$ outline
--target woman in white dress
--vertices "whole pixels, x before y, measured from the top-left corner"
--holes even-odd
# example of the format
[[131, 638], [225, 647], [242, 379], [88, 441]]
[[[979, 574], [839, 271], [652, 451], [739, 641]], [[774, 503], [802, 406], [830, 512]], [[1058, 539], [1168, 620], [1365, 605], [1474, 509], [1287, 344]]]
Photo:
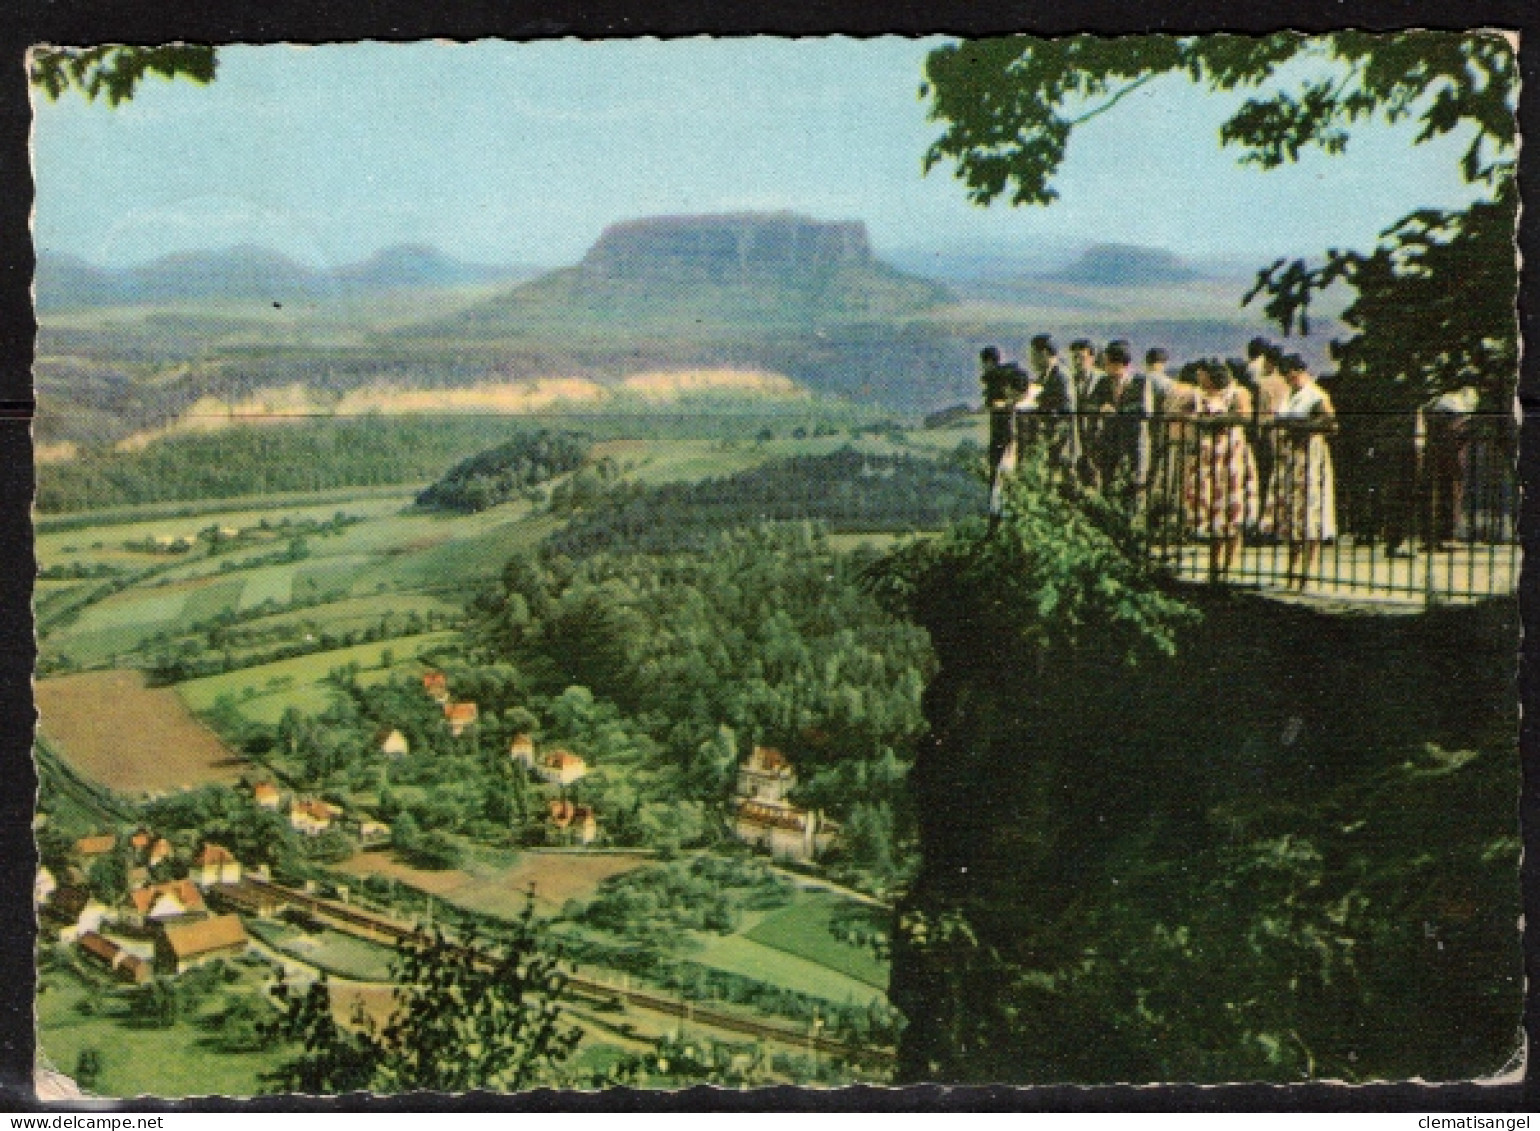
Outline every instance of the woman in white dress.
[[1333, 463], [1327, 437], [1336, 431], [1336, 419], [1330, 398], [1317, 384], [1299, 354], [1283, 357], [1279, 367], [1288, 383], [1290, 392], [1276, 412], [1276, 463], [1270, 485], [1264, 525], [1289, 546], [1288, 586], [1302, 590], [1318, 564], [1321, 544], [1337, 536]]

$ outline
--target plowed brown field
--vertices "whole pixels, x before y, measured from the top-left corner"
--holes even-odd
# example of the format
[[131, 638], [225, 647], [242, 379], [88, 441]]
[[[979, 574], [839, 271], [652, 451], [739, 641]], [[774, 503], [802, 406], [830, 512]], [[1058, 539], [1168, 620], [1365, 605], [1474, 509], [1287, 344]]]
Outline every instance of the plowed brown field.
[[173, 688], [147, 688], [139, 672], [116, 670], [76, 674], [38, 681], [34, 687], [40, 730], [59, 754], [80, 773], [115, 790], [128, 793], [165, 791], [212, 782], [234, 782], [249, 764], [225, 746], [213, 732], [190, 713]]

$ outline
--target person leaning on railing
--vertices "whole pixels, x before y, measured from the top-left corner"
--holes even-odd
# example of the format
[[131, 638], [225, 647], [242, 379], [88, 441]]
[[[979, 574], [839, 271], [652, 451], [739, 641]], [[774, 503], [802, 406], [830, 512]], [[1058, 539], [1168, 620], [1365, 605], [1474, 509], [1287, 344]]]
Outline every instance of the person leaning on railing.
[[1263, 514], [1262, 528], [1289, 544], [1287, 586], [1302, 590], [1318, 564], [1321, 545], [1337, 536], [1334, 466], [1327, 438], [1338, 429], [1332, 401], [1312, 377], [1302, 356], [1293, 353], [1280, 359], [1279, 368], [1291, 390], [1275, 417], [1276, 462]]
[[1034, 407], [1054, 470], [1076, 483], [1082, 455], [1078, 391], [1076, 382], [1063, 364], [1051, 335], [1043, 334], [1032, 338], [1030, 350], [1035, 383], [1041, 388]]
[[985, 405], [989, 415], [989, 439], [988, 460], [990, 475], [989, 498], [989, 514], [997, 521], [1002, 505], [1002, 476], [1014, 468], [1017, 445], [1016, 412], [1018, 403], [1029, 390], [1030, 376], [1019, 366], [1012, 362], [1003, 362], [997, 348], [989, 345], [980, 352], [981, 372], [980, 378]]
[[1195, 363], [1198, 391], [1190, 426], [1193, 441], [1186, 447], [1190, 458], [1185, 473], [1185, 510], [1191, 531], [1209, 542], [1209, 582], [1223, 582], [1239, 554], [1245, 530], [1256, 522], [1259, 496], [1256, 464], [1245, 431], [1252, 419], [1252, 399], [1247, 390], [1236, 382], [1230, 366], [1220, 359], [1209, 359]]

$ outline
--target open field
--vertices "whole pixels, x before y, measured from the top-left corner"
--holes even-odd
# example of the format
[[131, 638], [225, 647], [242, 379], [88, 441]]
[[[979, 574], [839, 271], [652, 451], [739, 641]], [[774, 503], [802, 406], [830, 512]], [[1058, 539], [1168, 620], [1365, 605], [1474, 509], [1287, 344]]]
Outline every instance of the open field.
[[884, 990], [824, 965], [760, 943], [742, 934], [720, 936], [694, 932], [692, 936], [702, 944], [701, 949], [690, 954], [690, 961], [840, 1004], [851, 1002], [862, 1005], [882, 999], [885, 995]]
[[[185, 1019], [166, 1029], [135, 1026], [120, 1016], [104, 1016], [100, 1010], [104, 997], [115, 992], [84, 983], [72, 973], [56, 972], [43, 976], [44, 987], [36, 997], [39, 1058], [66, 1074], [72, 1074], [81, 1051], [90, 1047], [101, 1053], [102, 1073], [94, 1093], [115, 1096], [152, 1095], [166, 1097], [209, 1095], [251, 1096], [260, 1090], [260, 1075], [275, 1068], [283, 1056], [277, 1052], [233, 1053], [212, 1046], [213, 1032]], [[247, 992], [257, 992], [253, 975], [236, 984]], [[90, 1015], [80, 1012], [80, 1003], [89, 999], [99, 1008]]]
[[513, 918], [523, 909], [526, 896], [533, 886], [537, 911], [547, 915], [558, 913], [568, 900], [590, 897], [602, 881], [654, 861], [652, 856], [642, 853], [606, 852], [552, 852], [530, 851], [521, 853], [512, 865], [500, 868], [474, 864], [462, 869], [436, 871], [417, 868], [392, 858], [387, 852], [361, 852], [337, 867], [341, 871], [357, 876], [378, 875], [396, 879], [402, 885], [445, 898], [448, 902], [474, 912], [500, 918]]
[[863, 982], [874, 988], [885, 990], [888, 983], [888, 966], [867, 949], [849, 944], [834, 936], [830, 930], [831, 921], [838, 912], [852, 910], [852, 904], [826, 892], [800, 892], [796, 901], [789, 906], [770, 913], [745, 933], [745, 937], [754, 942], [818, 964]]
[[526, 894], [533, 891], [537, 911], [549, 914], [558, 912], [569, 900], [590, 898], [604, 879], [626, 873], [655, 860], [651, 855], [637, 853], [537, 852], [525, 852], [512, 867], [494, 876], [476, 879], [448, 895], [449, 901], [468, 910], [505, 918], [513, 917], [523, 908]]
[[37, 681], [35, 692], [42, 731], [62, 757], [85, 776], [124, 793], [170, 790], [182, 785], [235, 781], [246, 764], [223, 745], [214, 733], [192, 716], [174, 688], [147, 688], [138, 672], [109, 671], [78, 674]]
[[361, 877], [376, 875], [395, 880], [404, 886], [436, 896], [446, 896], [474, 882], [467, 872], [457, 869], [433, 870], [417, 868], [396, 859], [387, 851], [371, 851], [358, 853], [334, 867], [338, 872]]
[[390, 674], [381, 668], [382, 654], [387, 650], [394, 653], [396, 666], [412, 664], [419, 653], [454, 640], [455, 633], [446, 631], [403, 637], [301, 656], [179, 683], [174, 691], [192, 711], [209, 711], [221, 697], [229, 697], [243, 716], [257, 722], [276, 723], [289, 708], [310, 712], [323, 710], [331, 699], [325, 680], [331, 670], [354, 662], [361, 667], [360, 680], [385, 679]]

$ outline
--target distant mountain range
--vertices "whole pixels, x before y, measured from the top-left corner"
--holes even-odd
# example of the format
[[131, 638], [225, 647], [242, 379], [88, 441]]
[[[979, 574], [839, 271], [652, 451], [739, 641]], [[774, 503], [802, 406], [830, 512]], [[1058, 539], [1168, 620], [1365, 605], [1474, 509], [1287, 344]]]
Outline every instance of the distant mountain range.
[[600, 341], [623, 351], [641, 340], [669, 339], [681, 345], [719, 341], [756, 342], [766, 334], [809, 334], [851, 323], [887, 323], [947, 305], [955, 298], [941, 283], [900, 271], [874, 257], [863, 223], [822, 223], [789, 213], [651, 217], [609, 227], [576, 267], [555, 270], [445, 318], [401, 330], [408, 337], [451, 335], [458, 340], [498, 338], [576, 342]]
[[[96, 443], [163, 426], [203, 398], [241, 405], [272, 390], [299, 390], [322, 404], [371, 388], [435, 396], [438, 391], [568, 378], [618, 388], [634, 374], [722, 370], [781, 376], [808, 390], [918, 414], [977, 398], [977, 351], [986, 343], [1018, 356], [1034, 332], [1164, 346], [1178, 359], [1238, 353], [1246, 339], [1269, 329], [1259, 309], [1239, 306], [1246, 276], [1218, 260], [1188, 261], [1161, 249], [1120, 245], [1038, 247], [1033, 259], [1007, 248], [960, 248], [951, 256], [876, 254], [860, 222], [823, 222], [786, 212], [650, 217], [611, 225], [577, 264], [552, 270], [469, 265], [420, 245], [389, 248], [358, 264], [322, 272], [258, 246], [184, 254], [113, 271], [61, 256], [41, 256], [37, 284], [42, 320], [36, 381], [51, 421], [48, 439]], [[1319, 350], [1334, 328], [1325, 316], [1304, 351]], [[109, 317], [47, 318], [70, 307], [103, 310]], [[377, 305], [301, 301], [379, 294]], [[122, 316], [108, 305], [146, 304], [144, 317]], [[261, 309], [294, 301], [299, 314]], [[211, 299], [240, 300], [227, 306], [196, 304]]]
[[254, 245], [176, 253], [142, 264], [118, 268], [101, 267], [74, 256], [40, 251], [35, 278], [38, 307], [44, 311], [115, 305], [146, 304], [214, 299], [232, 299], [277, 302], [310, 300], [395, 289], [442, 287], [500, 281], [514, 282], [534, 276], [539, 269], [521, 266], [494, 266], [465, 263], [426, 245], [405, 244], [384, 248], [365, 260], [330, 270], [308, 267], [274, 250]]
[[1087, 248], [1077, 259], [1046, 276], [1051, 280], [1095, 286], [1142, 286], [1164, 283], [1188, 282], [1203, 276], [1201, 272], [1168, 250], [1122, 244], [1101, 244]]

